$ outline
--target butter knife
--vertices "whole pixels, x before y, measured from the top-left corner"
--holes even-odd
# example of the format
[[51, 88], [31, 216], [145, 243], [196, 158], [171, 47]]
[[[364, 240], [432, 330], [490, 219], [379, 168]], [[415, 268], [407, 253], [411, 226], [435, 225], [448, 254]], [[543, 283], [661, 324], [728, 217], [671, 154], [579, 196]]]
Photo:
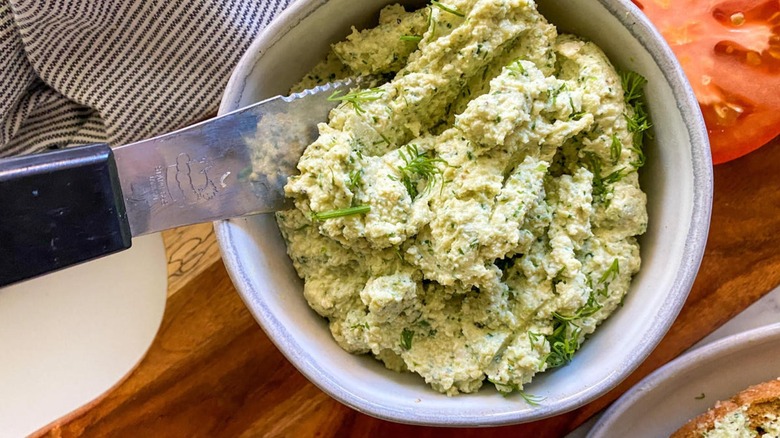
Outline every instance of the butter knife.
[[297, 173], [296, 165], [305, 147], [316, 139], [318, 122], [326, 121], [328, 113], [339, 101], [329, 98], [334, 91], [355, 86], [355, 80], [345, 80], [284, 97], [278, 96], [168, 134], [111, 149], [107, 144], [95, 144], [0, 160], [0, 287], [129, 248], [132, 237], [190, 224], [276, 211], [289, 206], [283, 191], [288, 176]]

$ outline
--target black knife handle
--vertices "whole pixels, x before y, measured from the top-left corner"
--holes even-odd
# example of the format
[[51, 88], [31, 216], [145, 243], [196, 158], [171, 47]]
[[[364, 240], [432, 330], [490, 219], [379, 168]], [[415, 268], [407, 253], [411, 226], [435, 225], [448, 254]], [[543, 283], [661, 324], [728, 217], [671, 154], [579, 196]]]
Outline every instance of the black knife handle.
[[107, 144], [95, 144], [58, 150], [50, 152], [0, 160], [0, 286], [6, 285], [131, 247], [131, 233], [124, 206], [121, 189], [112, 151]]

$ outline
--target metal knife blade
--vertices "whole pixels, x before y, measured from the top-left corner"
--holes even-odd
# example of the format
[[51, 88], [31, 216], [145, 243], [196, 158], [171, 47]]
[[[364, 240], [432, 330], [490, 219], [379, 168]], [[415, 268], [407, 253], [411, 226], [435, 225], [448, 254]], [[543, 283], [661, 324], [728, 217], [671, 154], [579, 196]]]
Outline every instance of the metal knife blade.
[[258, 103], [171, 133], [115, 148], [114, 155], [132, 236], [136, 236], [179, 226], [253, 214], [277, 211], [290, 205], [282, 192], [288, 176], [297, 173], [296, 165], [304, 149], [317, 138], [317, 123], [326, 121], [328, 113], [339, 102], [327, 99], [334, 91], [355, 86], [356, 81], [350, 79], [321, 86], [285, 97], [277, 96]]

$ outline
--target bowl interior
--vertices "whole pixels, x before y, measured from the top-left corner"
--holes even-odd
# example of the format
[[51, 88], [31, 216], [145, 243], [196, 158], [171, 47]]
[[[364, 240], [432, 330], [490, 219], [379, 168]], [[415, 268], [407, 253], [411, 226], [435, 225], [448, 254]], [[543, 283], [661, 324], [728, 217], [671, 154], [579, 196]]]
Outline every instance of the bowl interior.
[[[567, 0], [538, 0], [540, 11], [563, 32], [571, 32], [596, 42], [618, 68], [635, 70], [648, 78], [646, 93], [654, 130], [646, 152], [648, 160], [640, 181], [648, 195], [649, 229], [641, 239], [643, 265], [622, 308], [609, 318], [586, 342], [569, 365], [538, 376], [526, 389], [528, 393], [545, 398], [539, 406], [529, 406], [519, 396], [503, 397], [491, 389], [453, 398], [441, 395], [426, 386], [418, 376], [392, 372], [370, 357], [349, 355], [334, 343], [324, 320], [309, 308], [302, 295], [302, 284], [286, 254], [286, 248], [271, 214], [218, 222], [216, 228], [225, 263], [243, 299], [273, 341], [300, 371], [331, 396], [361, 411], [390, 420], [421, 424], [490, 425], [531, 421], [574, 409], [612, 389], [643, 361], [665, 334], [686, 298], [700, 262], [709, 223], [712, 185], [711, 164], [707, 139], [696, 101], [670, 51], [632, 4], [605, 0], [580, 1], [574, 9]], [[324, 56], [330, 44], [346, 37], [352, 25], [362, 28], [376, 21], [379, 9], [390, 2], [381, 0], [319, 0], [311, 1], [299, 0], [272, 24], [251, 47], [234, 72], [219, 111], [223, 113], [284, 92]]]

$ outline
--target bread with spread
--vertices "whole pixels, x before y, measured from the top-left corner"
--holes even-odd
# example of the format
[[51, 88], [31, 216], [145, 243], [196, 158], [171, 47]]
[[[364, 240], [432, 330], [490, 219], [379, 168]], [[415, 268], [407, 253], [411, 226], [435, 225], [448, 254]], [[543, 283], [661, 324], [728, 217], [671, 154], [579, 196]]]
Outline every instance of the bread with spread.
[[728, 400], [718, 402], [708, 411], [691, 420], [670, 437], [675, 438], [704, 437], [710, 438], [721, 437], [780, 437], [780, 378], [759, 384], [747, 388]]

